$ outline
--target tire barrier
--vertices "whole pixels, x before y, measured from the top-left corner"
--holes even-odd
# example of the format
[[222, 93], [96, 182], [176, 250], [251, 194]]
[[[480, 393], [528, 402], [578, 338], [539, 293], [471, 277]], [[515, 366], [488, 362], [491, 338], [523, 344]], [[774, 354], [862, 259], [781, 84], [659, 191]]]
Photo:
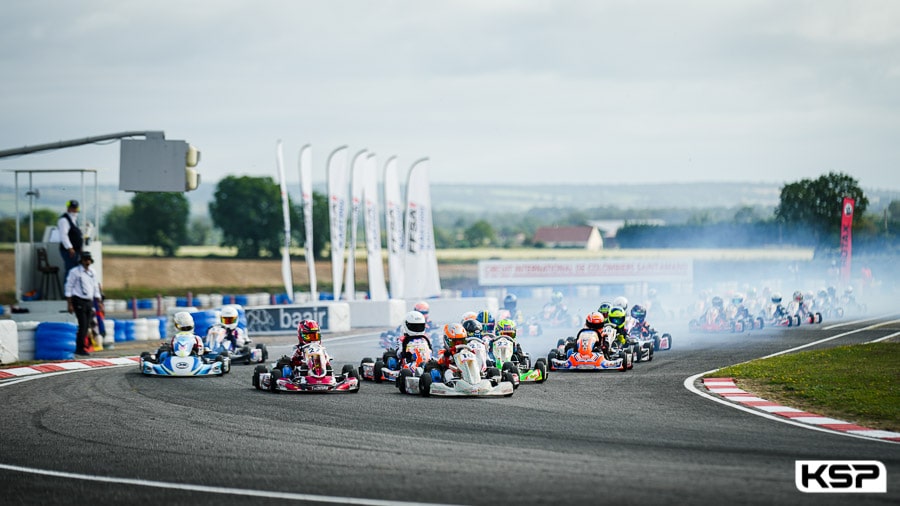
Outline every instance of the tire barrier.
[[146, 318], [146, 340], [161, 340], [160, 330], [160, 322], [158, 318]]
[[15, 362], [19, 360], [19, 353], [17, 325], [15, 321], [4, 319], [0, 321], [0, 364], [6, 364]]
[[124, 341], [129, 342], [135, 340], [135, 320], [124, 320]]
[[158, 319], [159, 324], [158, 325], [159, 338], [162, 339], [167, 336], [168, 317], [164, 316], [160, 316]]
[[43, 322], [38, 325], [34, 335], [35, 343], [34, 360], [69, 360], [74, 359], [74, 353], [76, 346], [77, 325], [72, 323], [64, 322]]
[[104, 337], [103, 342], [104, 346], [114, 344], [115, 340], [116, 323], [115, 320], [108, 319], [104, 319], [104, 323], [106, 332], [106, 336]]
[[126, 324], [127, 320], [119, 320], [114, 322], [114, 342], [126, 342]]

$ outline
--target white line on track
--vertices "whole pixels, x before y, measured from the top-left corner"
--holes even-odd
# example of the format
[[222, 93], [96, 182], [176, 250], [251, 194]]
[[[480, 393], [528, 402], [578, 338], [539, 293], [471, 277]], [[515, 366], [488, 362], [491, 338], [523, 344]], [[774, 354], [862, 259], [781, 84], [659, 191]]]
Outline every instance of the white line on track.
[[404, 506], [420, 505], [425, 506], [445, 506], [438, 503], [407, 502], [359, 498], [317, 495], [221, 487], [174, 483], [135, 479], [98, 476], [38, 469], [4, 464], [0, 464], [0, 469], [11, 471], [70, 479], [107, 483], [168, 489], [242, 496], [328, 503], [360, 505], [385, 506], [399, 505]]
[[[809, 424], [802, 423], [754, 409], [717, 397], [699, 389], [695, 385], [696, 380], [708, 374], [718, 371], [723, 368], [717, 368], [688, 377], [683, 382], [684, 387], [689, 391], [714, 402], [758, 416], [778, 422], [792, 425], [806, 429], [872, 441], [877, 441], [895, 444], [900, 444], [894, 441], [863, 436], [846, 432], [836, 431]], [[900, 322], [900, 320], [894, 320], [874, 325], [843, 333], [762, 357], [760, 359], [770, 358], [826, 342], [862, 331], [874, 329], [888, 324]], [[868, 342], [872, 343], [879, 342], [900, 334], [898, 332]], [[748, 360], [735, 365], [746, 363], [752, 360]]]

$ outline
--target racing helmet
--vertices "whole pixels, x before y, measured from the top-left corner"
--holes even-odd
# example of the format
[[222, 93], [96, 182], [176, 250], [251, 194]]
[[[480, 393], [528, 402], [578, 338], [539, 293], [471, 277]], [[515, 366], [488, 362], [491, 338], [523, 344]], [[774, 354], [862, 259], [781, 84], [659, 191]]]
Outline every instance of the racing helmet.
[[173, 323], [176, 330], [181, 332], [192, 331], [195, 325], [194, 321], [190, 313], [186, 311], [176, 312], [173, 318]]
[[474, 319], [470, 319], [465, 321], [461, 324], [466, 333], [469, 338], [475, 336], [480, 337], [482, 332], [482, 326], [480, 322]]
[[299, 344], [302, 346], [315, 342], [321, 342], [320, 331], [320, 325], [314, 320], [308, 319], [299, 321], [297, 331]]
[[477, 319], [478, 314], [477, 313], [477, 312], [472, 311], [468, 311], [462, 314], [460, 322], [462, 323], [468, 320], [472, 320]]
[[771, 296], [771, 302], [775, 304], [780, 304], [782, 301], [782, 295], [777, 292], [773, 292]]
[[495, 321], [494, 317], [492, 313], [486, 310], [477, 313], [477, 321], [482, 324], [482, 328], [485, 333], [493, 333], [495, 328]]
[[234, 306], [226, 306], [221, 310], [219, 319], [221, 324], [226, 328], [232, 330], [237, 328], [239, 315], [237, 310]]
[[589, 313], [586, 317], [585, 324], [585, 328], [599, 330], [603, 327], [606, 319], [604, 317], [599, 311]]
[[467, 337], [467, 333], [462, 324], [458, 323], [452, 323], [450, 324], [446, 324], [443, 329], [443, 340], [446, 349], [452, 352], [454, 351], [456, 346], [466, 344]]
[[510, 338], [514, 340], [516, 339], [517, 330], [515, 321], [508, 319], [503, 319], [496, 323], [495, 329], [495, 333], [499, 336], [505, 336]]
[[638, 322], [642, 322], [646, 319], [647, 311], [645, 307], [639, 304], [635, 304], [632, 308], [630, 312], [631, 316]]
[[848, 295], [853, 293], [853, 288], [852, 286], [848, 286], [845, 290], [845, 294]]
[[742, 294], [738, 293], [734, 293], [732, 296], [731, 301], [733, 305], [739, 305], [743, 302], [744, 298]]
[[711, 302], [714, 307], [719, 307], [720, 309], [723, 305], [723, 299], [719, 296], [714, 296], [711, 301]]
[[427, 325], [425, 317], [423, 314], [414, 310], [407, 313], [405, 316], [402, 330], [404, 335], [411, 336], [427, 336], [425, 331]]
[[551, 298], [551, 302], [554, 304], [558, 304], [562, 302], [563, 300], [563, 296], [562, 292], [558, 291], [557, 291], [552, 294]]
[[797, 302], [802, 302], [804, 297], [803, 298], [803, 293], [798, 290], [793, 292], [793, 300]]
[[615, 306], [619, 307], [623, 309], [623, 311], [628, 309], [628, 301], [626, 297], [622, 296], [617, 296], [613, 301], [612, 305]]
[[828, 297], [828, 293], [825, 288], [820, 288], [817, 293], [817, 297], [822, 298], [824, 298], [823, 299]]
[[606, 318], [607, 318], [609, 311], [612, 307], [611, 303], [605, 302], [599, 306], [597, 311]]
[[517, 296], [514, 294], [507, 294], [504, 299], [504, 308], [510, 311], [510, 313], [515, 313], [517, 304]]
[[425, 301], [421, 301], [416, 303], [413, 310], [417, 311], [427, 318], [428, 314], [429, 314], [430, 308], [429, 304]]
[[610, 310], [608, 316], [608, 321], [614, 326], [618, 329], [624, 328], [626, 317], [626, 313], [624, 309], [617, 306], [613, 306]]
[[835, 297], [836, 295], [836, 289], [834, 286], [830, 286], [827, 288], [827, 292], [830, 297]]

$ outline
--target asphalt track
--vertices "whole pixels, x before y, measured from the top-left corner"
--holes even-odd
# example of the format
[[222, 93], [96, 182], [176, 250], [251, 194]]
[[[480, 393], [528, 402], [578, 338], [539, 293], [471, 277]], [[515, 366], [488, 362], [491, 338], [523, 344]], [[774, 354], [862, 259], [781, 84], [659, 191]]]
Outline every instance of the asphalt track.
[[[758, 416], [712, 401], [685, 388], [686, 377], [843, 334], [812, 348], [868, 342], [900, 331], [900, 314], [862, 321], [766, 330], [743, 334], [688, 334], [684, 324], [658, 327], [673, 334], [673, 348], [625, 373], [554, 373], [545, 384], [523, 384], [511, 398], [487, 399], [422, 398], [400, 394], [392, 384], [364, 383], [359, 393], [331, 395], [274, 394], [251, 387], [252, 366], [236, 366], [222, 378], [158, 378], [141, 376], [137, 366], [55, 374], [0, 383], [0, 495], [4, 504], [118, 504], [133, 502], [207, 505], [232, 504], [393, 504], [401, 502], [437, 504], [772, 504], [859, 505], [900, 503], [900, 445], [803, 428]], [[887, 494], [805, 494], [795, 487], [796, 460], [878, 460], [887, 467]], [[376, 334], [327, 338], [325, 343], [336, 361], [357, 364], [362, 357], [380, 354]], [[547, 332], [541, 337], [520, 339], [533, 358], [542, 357], [565, 331]], [[287, 352], [291, 337], [269, 346], [274, 355]], [[888, 324], [853, 333], [880, 321]]]

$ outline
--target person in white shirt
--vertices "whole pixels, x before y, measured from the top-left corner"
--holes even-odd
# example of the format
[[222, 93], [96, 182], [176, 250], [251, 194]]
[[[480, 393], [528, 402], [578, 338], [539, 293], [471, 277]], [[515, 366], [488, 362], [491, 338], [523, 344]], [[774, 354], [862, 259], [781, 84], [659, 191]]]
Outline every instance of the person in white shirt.
[[93, 349], [89, 332], [94, 309], [94, 302], [97, 302], [98, 310], [103, 311], [101, 288], [94, 271], [89, 268], [93, 262], [90, 252], [86, 251], [81, 253], [81, 264], [68, 272], [64, 291], [67, 301], [67, 309], [70, 314], [74, 313], [78, 321], [78, 332], [76, 338], [76, 355], [89, 355]]
[[67, 273], [79, 265], [79, 256], [82, 251], [84, 241], [82, 232], [77, 223], [79, 204], [77, 200], [71, 200], [67, 202], [67, 211], [60, 216], [57, 222], [57, 226], [60, 236], [60, 254], [64, 262]]

